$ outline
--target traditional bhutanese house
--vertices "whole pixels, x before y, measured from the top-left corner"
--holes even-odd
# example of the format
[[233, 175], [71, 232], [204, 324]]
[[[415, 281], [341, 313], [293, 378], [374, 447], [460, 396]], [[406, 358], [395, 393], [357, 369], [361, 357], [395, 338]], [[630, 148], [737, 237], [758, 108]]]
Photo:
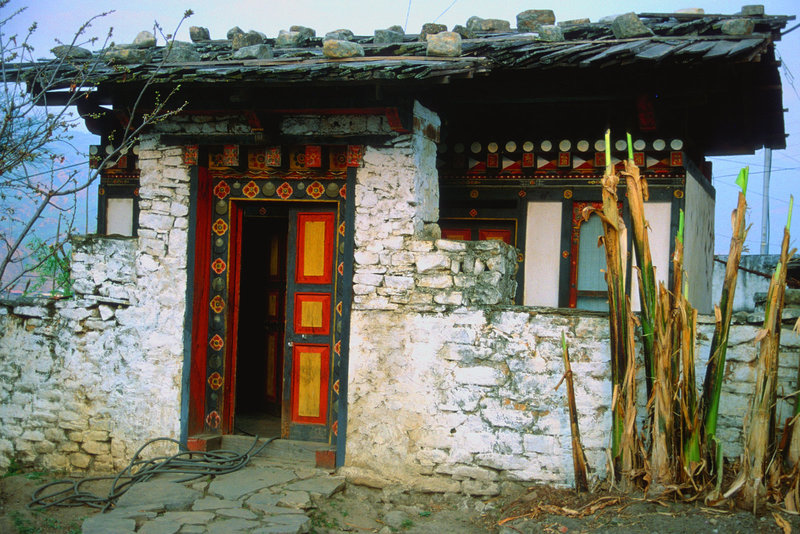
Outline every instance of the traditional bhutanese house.
[[[592, 465], [602, 470], [609, 410], [607, 326], [602, 316], [542, 309], [603, 310], [607, 307], [599, 220], [579, 217], [584, 207], [599, 204], [605, 159], [604, 131], [611, 129], [611, 161], [618, 165], [631, 153], [649, 183], [648, 216], [657, 278], [668, 281], [680, 209], [686, 214], [685, 252], [691, 301], [705, 314], [712, 310], [710, 291], [714, 243], [714, 190], [707, 156], [785, 147], [781, 87], [774, 45], [790, 17], [766, 15], [750, 7], [738, 16], [689, 13], [623, 15], [604, 22], [572, 21], [555, 25], [551, 11], [521, 12], [514, 30], [507, 21], [474, 18], [452, 32], [427, 24], [422, 35], [404, 35], [397, 26], [362, 38], [341, 30], [323, 39], [301, 26], [274, 38], [233, 29], [225, 40], [209, 40], [203, 29], [193, 28], [194, 42], [155, 47], [149, 42], [107, 50], [81, 107], [90, 129], [103, 138], [94, 155], [111, 151], [145, 83], [149, 111], [155, 89], [182, 110], [142, 132], [138, 143], [101, 176], [98, 232], [134, 236], [135, 240], [99, 239], [76, 243], [75, 291], [103, 307], [104, 331], [135, 366], [121, 396], [98, 393], [122, 451], [143, 435], [174, 435], [197, 446], [207, 437], [270, 421], [284, 438], [329, 443], [339, 465], [439, 491], [492, 492], [500, 479], [569, 481], [568, 425], [552, 389], [561, 373], [558, 336], [566, 328], [588, 382], [579, 386], [586, 447]], [[93, 275], [113, 261], [132, 267], [116, 278]]]

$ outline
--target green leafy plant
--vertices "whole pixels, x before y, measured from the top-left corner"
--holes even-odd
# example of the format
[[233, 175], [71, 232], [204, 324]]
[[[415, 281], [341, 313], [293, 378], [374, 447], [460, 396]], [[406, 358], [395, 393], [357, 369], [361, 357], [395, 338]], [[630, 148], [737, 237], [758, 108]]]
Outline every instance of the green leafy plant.
[[31, 256], [35, 265], [32, 271], [34, 276], [33, 281], [26, 287], [25, 294], [45, 293], [52, 296], [61, 295], [66, 296], [72, 294], [72, 288], [70, 263], [68, 254], [65, 250], [65, 242], [48, 243], [37, 236], [33, 236], [28, 246]]

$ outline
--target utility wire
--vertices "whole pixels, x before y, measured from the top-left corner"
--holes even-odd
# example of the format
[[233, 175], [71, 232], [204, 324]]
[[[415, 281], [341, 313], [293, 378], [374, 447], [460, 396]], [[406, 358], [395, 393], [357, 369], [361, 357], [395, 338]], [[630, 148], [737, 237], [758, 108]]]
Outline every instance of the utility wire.
[[782, 36], [784, 36], [789, 33], [800, 27], [800, 23], [797, 24], [791, 28], [785, 31], [780, 34]]
[[404, 27], [404, 32], [407, 31], [407, 27], [410, 14], [412, 0], [409, 0], [408, 5], [406, 17]]
[[449, 6], [439, 15], [433, 20], [434, 24], [437, 21], [459, 1], [457, 0], [453, 0]]

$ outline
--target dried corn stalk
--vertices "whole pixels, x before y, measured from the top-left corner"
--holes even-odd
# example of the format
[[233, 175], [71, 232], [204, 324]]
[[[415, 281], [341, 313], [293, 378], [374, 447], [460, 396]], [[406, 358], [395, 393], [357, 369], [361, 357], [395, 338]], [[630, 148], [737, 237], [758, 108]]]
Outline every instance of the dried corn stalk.
[[619, 214], [617, 188], [619, 179], [610, 160], [610, 132], [606, 131], [606, 171], [602, 180], [602, 211], [589, 206], [581, 214], [586, 221], [594, 213], [600, 217], [604, 233], [599, 240], [604, 246], [607, 267], [605, 275], [608, 290], [612, 383], [613, 392], [612, 407], [612, 457], [616, 465], [614, 471], [621, 474], [624, 487], [630, 483], [633, 470], [636, 466], [636, 387], [632, 314], [630, 310], [630, 302], [626, 294], [626, 271], [627, 247], [626, 228]]
[[640, 274], [639, 283], [639, 295], [641, 307], [642, 351], [645, 366], [647, 393], [647, 398], [651, 398], [653, 385], [654, 369], [654, 363], [653, 352], [657, 293], [654, 268], [651, 255], [647, 230], [649, 226], [644, 213], [644, 202], [648, 200], [649, 194], [646, 180], [640, 176], [640, 171], [630, 157], [624, 164], [624, 170], [622, 174], [625, 178], [627, 189], [627, 197], [633, 231], [633, 242], [635, 255]]
[[561, 341], [562, 343], [562, 353], [565, 370], [562, 380], [566, 381], [571, 434], [571, 442], [575, 482], [576, 491], [588, 491], [588, 481], [586, 460], [580, 437], [578, 422], [578, 417], [574, 391], [573, 376], [569, 360], [569, 354], [565, 336], [562, 331]]
[[704, 443], [712, 466], [714, 466], [718, 476], [718, 488], [721, 481], [720, 467], [722, 460], [722, 451], [716, 437], [716, 430], [719, 402], [724, 373], [729, 331], [739, 264], [747, 231], [745, 224], [746, 202], [745, 197], [749, 168], [743, 168], [736, 182], [742, 189], [738, 196], [737, 208], [732, 215], [732, 227], [733, 231], [719, 306], [715, 306], [715, 327], [710, 350], [710, 355], [703, 387]]
[[789, 251], [789, 226], [791, 219], [791, 210], [784, 234], [780, 258], [770, 283], [765, 308], [765, 316], [763, 326], [756, 336], [759, 346], [755, 392], [748, 417], [749, 425], [745, 439], [744, 455], [746, 460], [741, 463], [745, 473], [741, 504], [754, 510], [761, 506], [767, 494], [767, 466], [776, 446], [775, 417], [775, 407], [777, 395], [777, 375], [779, 359], [781, 320], [786, 284], [787, 264], [795, 250]]

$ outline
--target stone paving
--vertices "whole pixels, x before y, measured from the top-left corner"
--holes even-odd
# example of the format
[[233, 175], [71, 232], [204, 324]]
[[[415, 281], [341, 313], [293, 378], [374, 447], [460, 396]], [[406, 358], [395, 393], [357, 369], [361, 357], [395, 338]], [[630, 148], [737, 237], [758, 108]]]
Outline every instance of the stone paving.
[[284, 458], [255, 457], [241, 470], [231, 473], [184, 483], [175, 482], [176, 475], [164, 475], [150, 481], [135, 484], [118, 500], [116, 508], [104, 514], [97, 514], [83, 521], [83, 534], [124, 534], [227, 533], [244, 532], [256, 534], [294, 534], [308, 532], [311, 526], [311, 520], [307, 512], [314, 507], [313, 498], [328, 498], [343, 488], [345, 484], [344, 477], [334, 476], [331, 471], [314, 467], [305, 462], [293, 462]]

